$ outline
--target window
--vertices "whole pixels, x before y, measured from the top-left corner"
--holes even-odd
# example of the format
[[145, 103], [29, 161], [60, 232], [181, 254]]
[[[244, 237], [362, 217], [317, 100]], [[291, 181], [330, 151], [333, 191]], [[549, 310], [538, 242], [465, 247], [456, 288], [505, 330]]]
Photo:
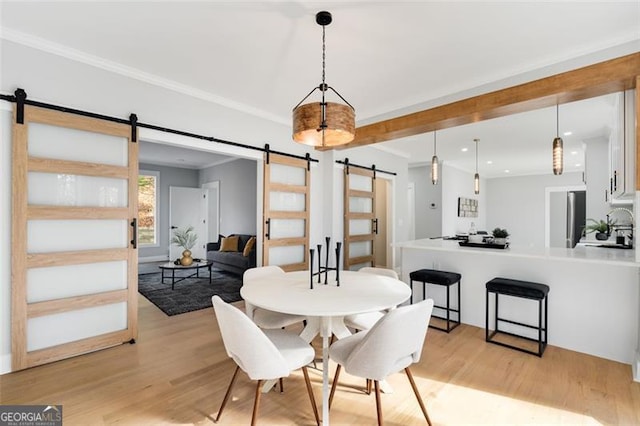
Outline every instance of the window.
[[157, 230], [158, 218], [157, 211], [159, 172], [153, 171], [141, 171], [139, 172], [138, 185], [138, 244], [142, 246], [158, 246], [158, 239]]

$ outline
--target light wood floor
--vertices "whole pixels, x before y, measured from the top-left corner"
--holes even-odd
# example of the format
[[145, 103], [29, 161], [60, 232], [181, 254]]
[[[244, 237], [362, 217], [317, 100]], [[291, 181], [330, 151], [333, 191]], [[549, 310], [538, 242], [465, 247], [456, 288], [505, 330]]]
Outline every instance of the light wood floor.
[[[235, 366], [226, 356], [212, 309], [171, 317], [167, 317], [141, 296], [140, 301], [140, 332], [137, 344], [128, 344], [20, 372], [0, 376], [0, 404], [63, 404], [64, 425], [124, 424], [131, 425], [180, 424], [212, 424]], [[432, 329], [428, 333], [421, 362], [411, 368], [433, 422], [438, 425], [477, 424], [605, 424], [640, 425], [640, 383], [632, 382], [630, 366], [548, 346], [543, 359], [485, 343], [483, 329], [462, 325], [449, 335]], [[300, 372], [285, 380], [285, 393], [273, 391], [263, 396], [259, 424], [296, 425], [313, 425], [313, 416]], [[343, 373], [331, 413], [331, 424], [375, 424], [375, 399], [359, 391], [364, 382]], [[388, 378], [396, 392], [381, 395], [386, 425], [425, 424], [404, 373]], [[220, 424], [249, 424], [254, 386], [241, 372], [232, 398], [224, 412]], [[318, 404], [321, 398], [321, 371], [309, 369]]]

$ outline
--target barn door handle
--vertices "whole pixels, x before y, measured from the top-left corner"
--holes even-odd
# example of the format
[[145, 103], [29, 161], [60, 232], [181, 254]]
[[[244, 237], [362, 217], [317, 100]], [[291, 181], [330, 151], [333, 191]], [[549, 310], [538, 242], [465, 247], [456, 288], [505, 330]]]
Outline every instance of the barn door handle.
[[373, 230], [376, 235], [378, 234], [378, 219], [376, 218], [374, 219], [372, 219], [374, 230]]
[[130, 224], [130, 225], [132, 228], [132, 238], [131, 243], [134, 249], [138, 248], [137, 247], [137, 219], [135, 218], [133, 218]]
[[265, 236], [267, 240], [270, 240], [270, 232], [271, 220], [269, 217], [266, 221], [267, 230], [266, 231]]

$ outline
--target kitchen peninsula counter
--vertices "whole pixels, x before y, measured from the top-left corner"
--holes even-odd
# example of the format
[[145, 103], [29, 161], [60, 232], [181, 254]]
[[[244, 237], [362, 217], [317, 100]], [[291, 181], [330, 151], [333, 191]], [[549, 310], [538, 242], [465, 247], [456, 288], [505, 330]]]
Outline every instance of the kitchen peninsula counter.
[[[400, 250], [403, 281], [409, 283], [409, 272], [424, 268], [445, 270], [462, 274], [461, 289], [462, 323], [485, 328], [485, 283], [496, 277], [502, 277], [548, 284], [550, 288], [548, 304], [549, 344], [633, 365], [635, 379], [639, 381], [640, 357], [638, 346], [640, 323], [640, 288], [639, 279], [640, 265], [635, 258], [635, 250], [594, 247], [579, 247], [575, 249], [520, 247], [514, 244], [505, 249], [461, 247], [456, 240], [423, 239], [393, 244]], [[537, 302], [508, 297], [500, 297], [500, 317], [535, 325], [537, 319]], [[439, 305], [445, 300], [445, 287], [430, 285], [427, 289], [427, 297], [433, 297]], [[414, 300], [423, 300], [422, 283], [414, 283]]]

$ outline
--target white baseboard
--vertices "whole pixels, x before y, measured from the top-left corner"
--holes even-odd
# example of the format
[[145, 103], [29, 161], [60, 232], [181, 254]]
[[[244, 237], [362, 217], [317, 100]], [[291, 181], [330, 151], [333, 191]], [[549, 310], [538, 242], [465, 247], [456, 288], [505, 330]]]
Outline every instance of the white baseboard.
[[145, 263], [161, 261], [167, 261], [169, 260], [167, 255], [159, 255], [159, 256], [139, 257], [138, 260], [139, 263]]
[[11, 354], [7, 354], [0, 356], [0, 375], [10, 373], [11, 371]]
[[635, 359], [632, 364], [633, 377], [634, 381], [639, 382], [640, 382], [640, 350], [637, 350], [635, 354]]

